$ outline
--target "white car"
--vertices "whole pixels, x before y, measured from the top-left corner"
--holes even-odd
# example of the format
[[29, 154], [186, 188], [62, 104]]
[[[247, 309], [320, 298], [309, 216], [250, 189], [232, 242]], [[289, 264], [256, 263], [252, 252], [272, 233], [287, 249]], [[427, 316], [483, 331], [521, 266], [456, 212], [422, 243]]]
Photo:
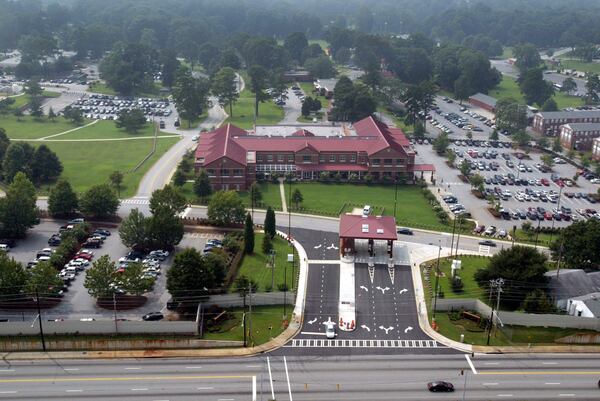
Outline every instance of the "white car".
[[327, 340], [328, 339], [333, 339], [336, 337], [335, 326], [333, 322], [330, 322], [326, 323], [326, 329], [325, 331]]

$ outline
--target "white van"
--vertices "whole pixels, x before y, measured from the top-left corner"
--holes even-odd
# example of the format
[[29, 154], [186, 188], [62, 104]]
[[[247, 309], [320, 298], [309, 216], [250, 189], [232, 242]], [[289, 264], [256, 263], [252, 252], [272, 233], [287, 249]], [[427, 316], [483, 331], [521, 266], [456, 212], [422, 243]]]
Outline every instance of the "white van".
[[4, 244], [0, 244], [0, 252], [9, 252], [10, 248], [9, 249], [8, 245]]
[[363, 216], [367, 216], [371, 214], [372, 210], [371, 206], [369, 205], [365, 205], [363, 209]]
[[69, 266], [65, 268], [66, 272], [72, 274], [76, 275], [78, 272], [77, 268], [74, 266]]
[[50, 260], [50, 256], [40, 256], [40, 257], [36, 259], [41, 262], [49, 262]]

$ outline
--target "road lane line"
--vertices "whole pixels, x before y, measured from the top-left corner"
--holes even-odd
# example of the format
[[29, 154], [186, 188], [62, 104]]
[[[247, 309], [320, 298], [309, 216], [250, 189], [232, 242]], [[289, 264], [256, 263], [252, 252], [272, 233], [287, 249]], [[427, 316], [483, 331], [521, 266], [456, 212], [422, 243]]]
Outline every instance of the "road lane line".
[[140, 370], [143, 368], [137, 367], [126, 367], [123, 369], [128, 370]]
[[186, 367], [186, 369], [202, 369], [202, 367], [200, 366], [190, 366]]
[[483, 364], [488, 365], [499, 365], [499, 362], [486, 362]]
[[471, 360], [468, 354], [465, 354], [465, 357], [473, 373], [474, 374], [478, 374], [477, 370], [475, 369], [474, 365]]
[[114, 381], [119, 381], [123, 382], [132, 381], [156, 381], [187, 380], [204, 380], [227, 379], [249, 379], [253, 376], [247, 375], [207, 375], [203, 376], [199, 375], [192, 375], [188, 376], [152, 376], [112, 377], [80, 377], [58, 378], [38, 378], [16, 379], [0, 379], [0, 383], [27, 383], [72, 382], [91, 382]]
[[0, 369], [0, 372], [13, 372], [16, 370], [12, 369]]
[[562, 383], [554, 382], [549, 382], [545, 383], [545, 385], [559, 385]]
[[252, 401], [257, 401], [257, 387], [256, 376], [252, 376]]
[[559, 394], [559, 397], [573, 397], [576, 395], [574, 394]]
[[556, 365], [559, 363], [555, 362], [542, 362], [543, 365]]
[[216, 401], [234, 401], [234, 399], [232, 398], [229, 398], [225, 399], [219, 399]]
[[484, 375], [600, 375], [600, 371], [487, 371], [483, 372], [478, 373]]
[[513, 394], [499, 394], [496, 396], [501, 397], [513, 397]]
[[132, 388], [131, 391], [146, 391], [149, 389], [147, 388]]
[[0, 391], [0, 394], [15, 394], [18, 392], [16, 391]]
[[262, 366], [258, 365], [246, 365], [246, 368], [259, 368]]
[[267, 362], [269, 375], [269, 379], [271, 388], [271, 392], [272, 396], [271, 399], [275, 400], [274, 390], [273, 385], [272, 371], [271, 370], [270, 359], [271, 358], [267, 357]]
[[210, 390], [214, 389], [214, 387], [198, 387], [197, 390]]
[[81, 369], [77, 368], [65, 368], [62, 370], [67, 371], [78, 371]]
[[495, 386], [499, 384], [500, 383], [483, 383], [484, 386]]
[[81, 389], [70, 389], [68, 390], [65, 391], [69, 393], [79, 392], [83, 392], [83, 390]]
[[289, 400], [292, 401], [293, 401], [292, 396], [290, 381], [287, 363], [286, 356], [284, 356], [284, 364], [286, 375], [288, 388], [289, 396]]

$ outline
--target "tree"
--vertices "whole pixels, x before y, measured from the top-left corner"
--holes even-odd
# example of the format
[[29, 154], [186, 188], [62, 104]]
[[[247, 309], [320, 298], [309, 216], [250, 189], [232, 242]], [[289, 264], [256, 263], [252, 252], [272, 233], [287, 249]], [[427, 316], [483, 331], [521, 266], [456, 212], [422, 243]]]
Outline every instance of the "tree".
[[30, 178], [32, 174], [31, 169], [31, 163], [34, 157], [35, 151], [31, 145], [25, 142], [11, 142], [9, 146], [7, 147], [4, 155], [2, 169], [5, 182], [11, 182], [14, 176], [19, 172], [23, 172]]
[[231, 48], [225, 48], [221, 53], [219, 58], [218, 63], [220, 67], [229, 67], [235, 70], [239, 70], [241, 67], [241, 62], [235, 50]]
[[120, 191], [122, 183], [124, 178], [124, 174], [120, 171], [116, 171], [112, 172], [109, 177], [109, 180], [112, 186], [116, 188], [118, 197], [120, 198]]
[[547, 294], [543, 290], [539, 289], [535, 289], [529, 293], [523, 302], [523, 308], [526, 313], [553, 313], [556, 309]]
[[219, 191], [212, 196], [208, 205], [208, 212], [207, 210], [208, 219], [214, 224], [222, 226], [225, 225], [238, 224], [244, 222], [245, 210], [242, 200], [235, 191]]
[[177, 70], [180, 66], [180, 63], [176, 56], [176, 52], [171, 49], [165, 49], [161, 51], [161, 55], [160, 59], [161, 63], [161, 74], [162, 84], [167, 87], [172, 87], [174, 83]]
[[551, 154], [543, 154], [541, 157], [542, 164], [549, 168], [552, 168], [554, 165], [554, 160]]
[[159, 208], [154, 211], [152, 216], [147, 219], [147, 233], [151, 247], [155, 249], [172, 249], [181, 242], [184, 232], [183, 224], [181, 220], [178, 216], [173, 214], [171, 209], [167, 208]]
[[56, 294], [62, 285], [62, 281], [58, 276], [54, 267], [49, 262], [41, 262], [29, 270], [29, 276], [25, 288], [28, 293], [31, 294], [39, 293], [42, 297], [46, 294]]
[[28, 272], [24, 269], [22, 264], [9, 257], [6, 252], [0, 252], [0, 297], [5, 297], [14, 296], [14, 294], [19, 294], [24, 288], [27, 282], [28, 276]]
[[207, 257], [201, 255], [195, 248], [187, 248], [176, 254], [172, 266], [167, 273], [167, 288], [169, 292], [175, 299], [183, 297], [199, 297], [207, 293], [208, 289], [212, 289], [221, 284], [216, 281], [215, 271], [215, 267]]
[[35, 97], [31, 97], [31, 99], [29, 103], [29, 114], [35, 118], [37, 119], [41, 118], [44, 114], [43, 112], [41, 98], [36, 96]]
[[272, 238], [274, 238], [276, 234], [276, 218], [275, 213], [272, 207], [268, 206], [265, 217], [264, 225], [264, 229], [265, 235], [269, 236]]
[[126, 110], [126, 109], [121, 111], [115, 123], [116, 127], [120, 129], [125, 129], [125, 131], [131, 134], [137, 134], [139, 130], [145, 127], [147, 122], [144, 114], [142, 110], [135, 108], [136, 109]]
[[148, 248], [149, 242], [146, 217], [137, 208], [132, 210], [128, 216], [124, 219], [119, 227], [119, 233], [122, 243], [129, 248], [140, 250]]
[[430, 111], [434, 100], [435, 88], [433, 84], [427, 81], [417, 85], [412, 85], [407, 88], [402, 99], [404, 100], [407, 114], [405, 119], [407, 124], [415, 125], [417, 121], [424, 122], [425, 115]]
[[209, 177], [205, 169], [201, 169], [198, 175], [195, 179], [193, 187], [194, 193], [200, 200], [204, 203], [206, 199], [212, 194], [212, 188]]
[[173, 176], [173, 183], [177, 188], [181, 188], [186, 183], [187, 179], [187, 178], [184, 172], [179, 168], [177, 168]]
[[542, 108], [541, 106], [542, 111], [559, 111], [558, 106], [554, 98], [549, 98], [543, 103]]
[[261, 244], [263, 254], [266, 255], [270, 254], [273, 248], [273, 241], [269, 235], [264, 235], [263, 237], [262, 246]]
[[85, 275], [84, 286], [92, 297], [98, 298], [111, 296], [116, 290], [116, 281], [115, 277], [116, 273], [116, 267], [115, 263], [111, 261], [109, 255], [104, 255], [92, 263], [92, 267], [87, 270]]
[[174, 215], [182, 213], [188, 205], [185, 197], [178, 189], [171, 185], [166, 185], [166, 186], [153, 192], [150, 199], [150, 210], [153, 214], [162, 209], [167, 210]]
[[512, 134], [516, 133], [518, 131], [527, 129], [527, 115], [526, 106], [518, 104], [517, 101], [511, 98], [505, 98], [498, 101], [496, 107], [496, 125], [501, 130], [505, 130]]
[[535, 68], [529, 70], [520, 78], [519, 87], [524, 96], [527, 103], [531, 104], [535, 103], [541, 106], [554, 95], [554, 88], [551, 82], [546, 81], [543, 76], [543, 72], [541, 68]]
[[117, 195], [107, 183], [93, 186], [83, 194], [80, 200], [80, 211], [87, 216], [91, 216], [99, 218], [105, 218], [115, 215], [120, 203]]
[[447, 159], [449, 164], [453, 166], [456, 160], [457, 156], [455, 152], [451, 149], [448, 149], [446, 153]]
[[259, 103], [263, 102], [269, 98], [267, 94], [263, 91], [267, 88], [267, 83], [268, 73], [262, 66], [258, 65], [252, 65], [248, 71], [248, 74], [250, 78], [250, 82], [249, 85], [251, 92], [255, 94], [254, 111], [255, 118], [258, 118], [259, 114]]
[[76, 193], [73, 190], [69, 182], [65, 180], [60, 180], [51, 188], [48, 199], [48, 210], [51, 216], [56, 217], [65, 217], [73, 215], [77, 209], [78, 205], [78, 201]]
[[553, 259], [558, 260], [560, 254], [567, 268], [585, 269], [587, 270], [600, 268], [600, 222], [596, 218], [585, 221], [576, 222], [561, 230], [556, 241], [551, 244], [550, 248]]
[[499, 139], [499, 134], [497, 129], [493, 129], [490, 133], [489, 138], [490, 141], [498, 141]]
[[475, 273], [475, 279], [480, 287], [488, 287], [489, 281], [500, 278], [504, 279], [503, 291], [500, 304], [511, 310], [519, 307], [529, 292], [533, 288], [538, 288], [543, 289], [548, 278], [545, 276], [547, 257], [536, 249], [524, 246], [514, 246], [507, 249], [503, 249], [492, 257], [487, 267], [479, 270]]
[[143, 275], [145, 267], [142, 263], [131, 263], [119, 277], [119, 287], [128, 294], [139, 296], [151, 290], [155, 280]]
[[463, 176], [468, 177], [470, 174], [470, 166], [469, 162], [465, 159], [463, 159], [460, 164], [459, 167], [460, 171]]
[[448, 136], [446, 133], [442, 133], [435, 139], [433, 143], [433, 147], [438, 154], [438, 155], [442, 155], [445, 154], [448, 147], [450, 143]]
[[302, 54], [304, 50], [308, 47], [308, 41], [305, 34], [301, 32], [293, 32], [287, 36], [284, 42], [284, 47], [288, 52], [293, 59], [299, 64], [302, 60]]
[[586, 83], [586, 92], [587, 90], [586, 97], [588, 103], [596, 103], [600, 101], [600, 78], [598, 74], [589, 74], [588, 79]]
[[63, 171], [63, 167], [57, 155], [53, 152], [45, 145], [42, 144], [36, 148], [31, 163], [31, 177], [34, 182], [38, 183], [45, 182], [56, 179]]
[[577, 84], [575, 80], [571, 77], [568, 77], [563, 80], [562, 87], [560, 88], [560, 92], [571, 93], [577, 90]]
[[291, 201], [295, 204], [295, 208], [298, 209], [300, 204], [302, 203], [304, 199], [302, 194], [298, 188], [295, 188], [292, 194]]
[[36, 193], [35, 188], [31, 182], [23, 172], [18, 172], [14, 177], [6, 192], [6, 196], [0, 199], [0, 218], [1, 234], [3, 238], [9, 238], [14, 239], [23, 238], [29, 228], [33, 227], [38, 218], [38, 214], [36, 204]]
[[526, 146], [529, 142], [531, 139], [531, 137], [526, 131], [522, 130], [517, 132], [512, 136], [513, 143], [515, 143], [519, 146]]
[[472, 188], [482, 191], [484, 182], [484, 178], [479, 174], [474, 174], [469, 178], [469, 182], [470, 182]]
[[176, 75], [175, 84], [173, 88], [173, 97], [176, 108], [181, 118], [188, 121], [188, 128], [190, 128], [192, 121], [200, 115], [206, 107], [208, 103], [208, 97], [210, 89], [210, 83], [207, 79], [201, 78], [193, 78], [191, 70], [182, 66], [179, 69]]
[[82, 125], [84, 120], [82, 112], [79, 108], [75, 108], [71, 106], [66, 106], [62, 113], [64, 117], [71, 122], [76, 125]]
[[515, 64], [522, 74], [526, 72], [531, 69], [537, 68], [542, 62], [540, 55], [535, 46], [528, 43], [527, 43], [516, 46], [514, 49], [514, 55], [516, 59], [516, 63]]
[[245, 217], [244, 232], [244, 254], [253, 254], [254, 252], [255, 238], [254, 227], [252, 219], [249, 213]]
[[334, 77], [336, 72], [332, 62], [328, 56], [323, 55], [316, 58], [312, 58], [308, 59], [304, 62], [304, 66], [307, 71], [315, 78], [325, 79]]
[[553, 140], [552, 150], [557, 153], [562, 153], [563, 148], [562, 147], [559, 136], [558, 136]]
[[255, 205], [259, 204], [262, 200], [262, 192], [257, 182], [253, 182], [249, 190], [251, 197], [251, 201], [253, 205]]
[[455, 81], [454, 86], [454, 94], [456, 99], [459, 100], [460, 104], [465, 100], [469, 98], [474, 92], [471, 85], [471, 81], [464, 73]]
[[234, 285], [237, 292], [241, 294], [247, 293], [249, 290], [253, 292], [257, 292], [258, 288], [258, 283], [254, 280], [245, 275], [241, 275], [236, 278]]
[[229, 113], [230, 117], [233, 117], [233, 105], [239, 98], [239, 93], [237, 89], [237, 77], [235, 71], [230, 67], [223, 67], [214, 75], [212, 82], [212, 94], [217, 97], [220, 105], [222, 106], [229, 105]]
[[48, 119], [54, 122], [57, 117], [57, 115], [54, 111], [52, 107], [49, 107], [48, 114]]
[[127, 95], [136, 95], [153, 87], [153, 73], [155, 69], [155, 64], [154, 62], [157, 58], [154, 50], [142, 44], [130, 43], [117, 43], [111, 52], [103, 58], [100, 64], [99, 69], [101, 76], [111, 88], [120, 94]]

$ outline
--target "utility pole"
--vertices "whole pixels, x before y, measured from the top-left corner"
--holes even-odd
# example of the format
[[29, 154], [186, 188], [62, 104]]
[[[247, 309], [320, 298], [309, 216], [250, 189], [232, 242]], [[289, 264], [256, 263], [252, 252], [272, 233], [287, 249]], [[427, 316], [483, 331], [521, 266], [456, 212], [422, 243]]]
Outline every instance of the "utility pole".
[[284, 321], [287, 315], [286, 314], [287, 286], [287, 264], [284, 264], [284, 298], [283, 313], [283, 317]]
[[[491, 311], [490, 319], [488, 323], [488, 327], [487, 340], [486, 344], [489, 345], [490, 341], [491, 332], [493, 324], [494, 316], [494, 312], [496, 309], [496, 315], [498, 314], [500, 299], [500, 295], [502, 291], [502, 285], [504, 284], [504, 280], [501, 278], [494, 280], [490, 280], [490, 291], [489, 302], [491, 305], [492, 310]], [[492, 294], [495, 289], [496, 291], [496, 308], [491, 302]]]
[[434, 289], [434, 298], [433, 315], [434, 320], [436, 311], [438, 294], [439, 274], [439, 268], [441, 252], [441, 240], [440, 240], [438, 252], [437, 264], [436, 269], [436, 277]]
[[117, 314], [116, 301], [116, 295], [117, 294], [113, 293], [113, 309], [114, 319], [115, 329], [115, 333], [118, 333]]
[[557, 280], [559, 279], [560, 267], [562, 259], [563, 254], [564, 240], [564, 236], [563, 236], [559, 250], [559, 254], [557, 264], [557, 274], [556, 276]]
[[252, 285], [250, 282], [249, 287], [249, 328], [248, 326], [249, 334], [249, 339], [252, 344], [252, 341], [252, 295]]
[[397, 204], [397, 200], [398, 182], [398, 177], [396, 177], [395, 180], [395, 190], [394, 207], [394, 213], [393, 215], [395, 219], [396, 217]]
[[39, 293], [37, 289], [37, 287], [35, 292], [36, 296], [36, 302], [38, 314], [39, 324], [40, 334], [42, 345], [43, 352], [46, 352], [46, 347], [44, 335], [41, 311], [39, 299]]
[[451, 250], [454, 249], [454, 239], [455, 235], [456, 223], [457, 218], [455, 217], [453, 220], [452, 241], [451, 239]]
[[243, 317], [242, 315], [243, 320], [242, 325], [243, 323], [243, 339], [244, 347], [247, 347], [247, 335], [246, 316], [246, 289], [242, 289], [243, 295]]
[[254, 185], [252, 184], [250, 188], [251, 190], [251, 215], [253, 222], [254, 220]]
[[292, 238], [291, 237], [291, 208], [292, 198], [292, 173], [288, 173], [289, 185], [288, 206], [288, 239]]

